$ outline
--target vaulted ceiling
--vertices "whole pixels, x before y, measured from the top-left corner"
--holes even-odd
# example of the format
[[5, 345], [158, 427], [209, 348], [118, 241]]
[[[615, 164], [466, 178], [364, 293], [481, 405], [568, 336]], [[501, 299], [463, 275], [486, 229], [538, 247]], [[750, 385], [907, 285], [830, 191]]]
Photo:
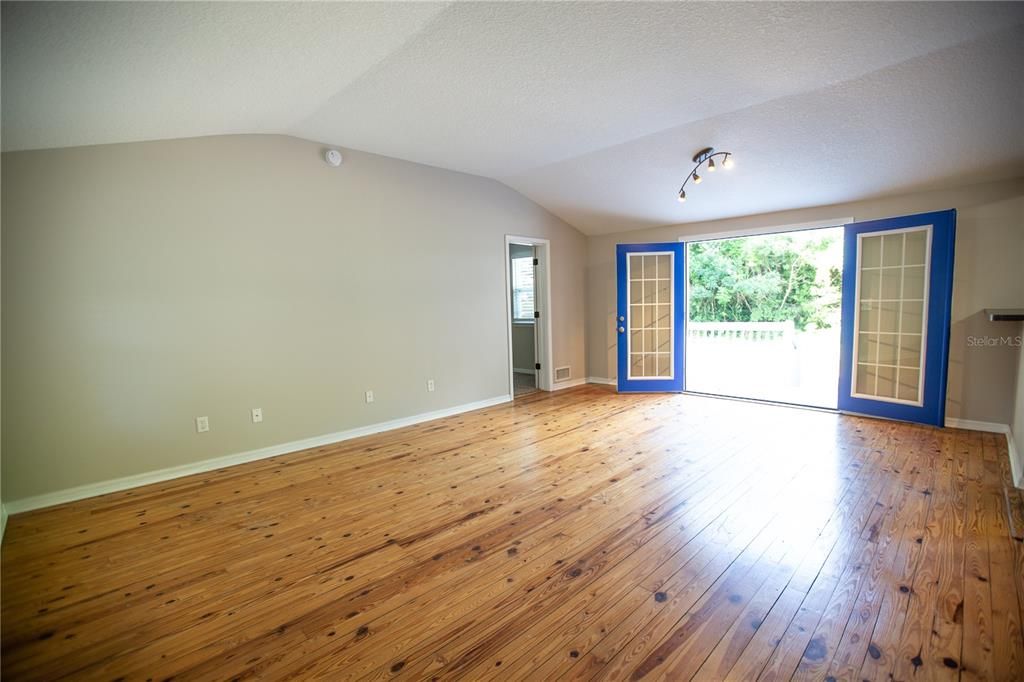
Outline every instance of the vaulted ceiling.
[[[286, 134], [499, 179], [589, 234], [854, 200], [918, 189], [1024, 175], [1024, 4], [1016, 3], [140, 3], [4, 3], [2, 21], [2, 138], [5, 151], [235, 133]], [[708, 177], [682, 206], [674, 199], [694, 152], [707, 145], [735, 152], [736, 168]]]

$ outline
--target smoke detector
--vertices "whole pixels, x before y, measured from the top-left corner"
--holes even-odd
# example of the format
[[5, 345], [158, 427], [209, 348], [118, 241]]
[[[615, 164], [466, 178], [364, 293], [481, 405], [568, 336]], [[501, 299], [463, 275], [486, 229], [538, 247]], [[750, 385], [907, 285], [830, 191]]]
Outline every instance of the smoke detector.
[[327, 149], [324, 154], [324, 158], [327, 164], [332, 167], [338, 167], [342, 164], [343, 160], [342, 154], [337, 149]]

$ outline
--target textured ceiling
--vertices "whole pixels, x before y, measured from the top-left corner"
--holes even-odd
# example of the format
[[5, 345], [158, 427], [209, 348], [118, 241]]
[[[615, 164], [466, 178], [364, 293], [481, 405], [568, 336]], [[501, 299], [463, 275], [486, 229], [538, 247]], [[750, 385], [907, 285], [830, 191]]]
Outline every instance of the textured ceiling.
[[[1024, 174], [1024, 5], [975, 3], [627, 3], [420, 3], [184, 4], [3, 3], [3, 145], [10, 150], [232, 133], [283, 133], [499, 179], [590, 234], [858, 199], [922, 187]], [[735, 152], [737, 168], [711, 176], [680, 206], [673, 198], [694, 151], [708, 144]]]

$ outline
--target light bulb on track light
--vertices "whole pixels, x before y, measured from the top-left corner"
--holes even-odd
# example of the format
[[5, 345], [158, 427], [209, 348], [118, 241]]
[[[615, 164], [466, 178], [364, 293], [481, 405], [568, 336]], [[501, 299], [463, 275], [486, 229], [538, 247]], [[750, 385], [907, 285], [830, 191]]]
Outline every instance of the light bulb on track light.
[[698, 172], [703, 165], [708, 173], [714, 173], [720, 168], [730, 169], [735, 165], [731, 152], [717, 151], [712, 147], [704, 147], [693, 155], [692, 160], [694, 165], [683, 181], [677, 195], [678, 202], [683, 203], [687, 200], [685, 189], [688, 183], [696, 185], [702, 183], [704, 178]]

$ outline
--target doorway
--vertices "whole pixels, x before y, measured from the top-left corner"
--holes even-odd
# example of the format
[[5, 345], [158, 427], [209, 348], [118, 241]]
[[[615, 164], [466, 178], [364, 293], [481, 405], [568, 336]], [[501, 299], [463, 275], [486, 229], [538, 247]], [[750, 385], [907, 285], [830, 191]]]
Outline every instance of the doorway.
[[551, 369], [549, 360], [551, 351], [549, 313], [550, 306], [549, 267], [549, 241], [535, 238], [507, 236], [505, 246], [506, 280], [506, 318], [508, 333], [509, 393], [514, 399], [542, 390], [551, 390]]
[[787, 232], [687, 242], [687, 311], [686, 342], [687, 391], [836, 409], [839, 377], [844, 227], [840, 226]]
[[537, 266], [536, 250], [533, 245], [512, 243], [509, 247], [511, 282], [513, 396], [519, 397], [537, 390], [537, 344], [535, 314], [539, 312], [536, 306], [535, 270]]
[[[619, 391], [667, 392], [692, 391], [830, 408], [849, 413], [944, 426], [957, 210], [940, 211], [860, 222], [849, 219], [830, 233], [811, 225], [759, 238], [708, 235], [674, 243], [617, 244], [616, 249], [617, 305], [615, 319]], [[796, 334], [814, 331], [817, 343], [799, 344]], [[705, 339], [704, 349], [689, 350], [692, 332], [699, 347]], [[801, 358], [800, 345], [818, 350]], [[835, 252], [835, 237], [842, 234], [842, 249]], [[781, 352], [791, 353], [792, 362], [780, 362]], [[834, 253], [842, 253], [841, 265], [836, 266]], [[836, 310], [833, 291], [840, 291]]]

